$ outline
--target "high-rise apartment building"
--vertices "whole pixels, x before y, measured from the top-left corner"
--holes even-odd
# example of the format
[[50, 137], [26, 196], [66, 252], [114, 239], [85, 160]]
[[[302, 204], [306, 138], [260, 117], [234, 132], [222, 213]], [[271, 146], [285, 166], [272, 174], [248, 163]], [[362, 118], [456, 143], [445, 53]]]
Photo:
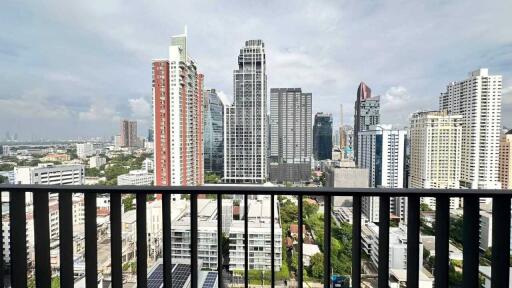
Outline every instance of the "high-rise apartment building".
[[224, 181], [228, 183], [264, 183], [268, 177], [267, 168], [267, 93], [266, 64], [264, 44], [262, 40], [247, 40], [238, 57], [238, 70], [233, 71], [234, 101], [232, 105], [226, 105], [224, 117], [225, 121], [224, 138]]
[[188, 186], [201, 185], [203, 181], [203, 122], [202, 118], [203, 96], [203, 75], [198, 73], [196, 63], [188, 54], [187, 39], [187, 33], [171, 37], [171, 44], [169, 48], [169, 59], [163, 59], [153, 60], [152, 66], [153, 86], [153, 110], [155, 170], [155, 185], [179, 185]]
[[220, 176], [223, 174], [224, 154], [224, 119], [223, 115], [224, 111], [224, 105], [214, 89], [210, 89], [205, 91], [204, 108], [204, 170], [208, 172], [212, 172]]
[[121, 122], [121, 135], [120, 133], [121, 139], [120, 137], [121, 142], [120, 143], [121, 147], [138, 147], [139, 143], [137, 135], [137, 122], [135, 121], [123, 120]]
[[501, 184], [501, 189], [512, 189], [512, 130], [510, 130], [501, 136], [500, 140], [499, 161], [499, 179], [498, 179]]
[[380, 97], [378, 96], [372, 97], [371, 89], [363, 82], [361, 82], [358, 88], [357, 93], [357, 98], [355, 103], [354, 126], [354, 143], [353, 148], [354, 154], [354, 158], [357, 163], [358, 147], [358, 135], [360, 131], [368, 130], [371, 126], [380, 124]]
[[489, 75], [488, 69], [480, 69], [470, 73], [468, 78], [459, 82], [453, 82], [448, 85], [445, 92], [440, 94], [440, 110], [446, 110], [453, 115], [462, 115], [462, 120], [461, 183], [462, 187], [477, 189], [501, 189], [498, 178], [499, 154], [499, 143], [501, 124], [501, 107], [502, 75]]
[[272, 88], [270, 91], [270, 132], [271, 136], [269, 173], [271, 181], [282, 182], [295, 182], [306, 181], [310, 179], [311, 173], [312, 133], [312, 127], [311, 123], [312, 115], [312, 93], [303, 93], [300, 88]]
[[[460, 188], [462, 144], [462, 127], [463, 117], [459, 115], [450, 115], [445, 111], [416, 112], [411, 117], [409, 130], [410, 146], [410, 174], [409, 187], [414, 188], [438, 188], [455, 189]], [[422, 198], [423, 201], [435, 209], [435, 198]], [[451, 198], [451, 208], [458, 208], [458, 198]]]
[[332, 157], [332, 150], [333, 146], [332, 141], [332, 114], [326, 114], [322, 112], [317, 112], [314, 119], [313, 134], [313, 155], [315, 158], [315, 160], [330, 160]]
[[[359, 145], [357, 158], [358, 162], [358, 167], [369, 169], [369, 179], [370, 187], [395, 188], [404, 188], [406, 143], [407, 131], [398, 129], [394, 129], [389, 125], [370, 126], [368, 130], [359, 132], [358, 141]], [[379, 197], [362, 197], [362, 211], [371, 222], [379, 222]], [[403, 197], [392, 197], [390, 200], [390, 210], [403, 221], [407, 221], [406, 213], [406, 199]]]

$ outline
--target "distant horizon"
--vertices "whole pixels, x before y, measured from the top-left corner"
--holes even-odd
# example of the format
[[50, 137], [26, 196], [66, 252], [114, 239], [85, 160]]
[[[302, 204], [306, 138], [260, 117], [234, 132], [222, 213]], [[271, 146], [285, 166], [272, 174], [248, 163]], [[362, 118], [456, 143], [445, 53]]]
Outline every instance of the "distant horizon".
[[[205, 73], [205, 88], [215, 88], [223, 101], [231, 101], [233, 75], [239, 50], [247, 39], [263, 39], [267, 53], [268, 99], [271, 88], [299, 88], [313, 94], [313, 115], [317, 112], [332, 113], [335, 126], [339, 123], [339, 104], [344, 106], [344, 124], [352, 125], [357, 87], [360, 81], [367, 83], [374, 95], [380, 95], [382, 123], [408, 127], [408, 115], [419, 110], [434, 110], [438, 108], [438, 97], [450, 82], [466, 79], [469, 72], [486, 67], [490, 73], [503, 75], [502, 126], [512, 127], [512, 35], [507, 29], [512, 23], [508, 14], [512, 9], [511, 1], [495, 1], [483, 6], [477, 1], [459, 1], [447, 3], [346, 1], [326, 1], [290, 3], [243, 3], [237, 6], [225, 0], [215, 3], [195, 3], [185, 2], [150, 5], [146, 3], [70, 3], [63, 1], [48, 3], [29, 3], [7, 2], [0, 13], [0, 24], [12, 33], [0, 37], [0, 71], [3, 75], [0, 88], [0, 142], [7, 131], [18, 134], [19, 139], [67, 139], [91, 137], [109, 137], [118, 133], [120, 120], [125, 118], [139, 121], [139, 136], [145, 135], [151, 124], [151, 59], [167, 57], [171, 36], [183, 33], [184, 25], [188, 26], [188, 51], [197, 62], [199, 72]], [[470, 23], [460, 19], [471, 19]]]

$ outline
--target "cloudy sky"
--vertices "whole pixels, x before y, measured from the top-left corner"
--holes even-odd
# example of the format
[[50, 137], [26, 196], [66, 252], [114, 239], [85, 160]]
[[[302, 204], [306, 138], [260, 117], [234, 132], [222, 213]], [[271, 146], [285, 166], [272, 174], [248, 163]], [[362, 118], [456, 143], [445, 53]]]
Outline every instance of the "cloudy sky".
[[419, 110], [436, 109], [439, 95], [449, 81], [463, 80], [469, 71], [484, 67], [504, 76], [503, 124], [512, 128], [512, 0], [488, 1], [397, 1], [338, 1], [281, 1], [277, 0], [183, 1], [35, 1], [3, 0], [0, 12], [0, 140], [7, 131], [16, 132], [23, 138], [51, 138], [85, 136], [107, 136], [117, 133], [119, 120], [124, 118], [137, 119], [140, 124], [139, 134], [145, 135], [151, 121], [151, 59], [167, 57], [170, 36], [181, 33], [188, 25], [189, 51], [206, 77], [206, 88], [217, 88], [227, 102], [232, 98], [232, 72], [236, 67], [236, 55], [246, 39], [264, 39], [267, 55], [268, 87], [299, 87], [313, 94], [313, 111], [331, 112], [339, 122], [339, 103], [344, 105], [345, 122], [353, 122], [353, 105], [358, 82], [365, 81], [375, 93], [382, 96], [382, 118], [385, 123], [406, 125], [410, 113]]

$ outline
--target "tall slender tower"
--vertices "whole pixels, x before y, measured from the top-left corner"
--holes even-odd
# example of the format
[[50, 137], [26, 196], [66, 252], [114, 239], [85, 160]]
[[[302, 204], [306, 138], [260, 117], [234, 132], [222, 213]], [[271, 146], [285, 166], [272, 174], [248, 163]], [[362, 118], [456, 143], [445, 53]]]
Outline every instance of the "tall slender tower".
[[203, 181], [202, 110], [203, 100], [203, 75], [197, 72], [196, 63], [188, 56], [187, 43], [187, 33], [171, 37], [171, 45], [169, 49], [169, 59], [161, 59], [153, 60], [152, 66], [153, 86], [153, 117], [155, 148], [155, 185], [180, 185], [185, 186], [192, 185], [201, 185]]
[[204, 109], [204, 170], [210, 172], [217, 173], [220, 177], [223, 173], [223, 165], [224, 161], [223, 152], [224, 152], [223, 145], [224, 136], [223, 129], [224, 129], [223, 120], [224, 106], [215, 89], [205, 90]]
[[380, 122], [380, 96], [372, 97], [371, 93], [371, 89], [363, 82], [361, 82], [358, 88], [357, 93], [357, 98], [355, 103], [354, 126], [354, 146], [353, 154], [357, 164], [360, 164], [357, 162], [358, 152], [358, 136], [360, 131], [368, 130], [370, 126], [374, 125], [378, 125]]
[[301, 88], [270, 88], [270, 132], [271, 136], [269, 174], [271, 181], [282, 182], [297, 182], [309, 180], [311, 173], [312, 131], [312, 93], [302, 93]]
[[267, 92], [266, 65], [264, 44], [262, 40], [247, 40], [238, 57], [238, 69], [233, 72], [234, 101], [232, 105], [225, 107], [224, 176], [224, 181], [228, 183], [264, 183], [267, 178]]
[[121, 122], [121, 146], [124, 147], [134, 147], [138, 146], [137, 131], [137, 122], [135, 121], [123, 120]]
[[328, 160], [332, 159], [332, 150], [333, 146], [332, 141], [332, 114], [326, 114], [322, 112], [319, 112], [315, 114], [313, 129], [313, 155], [316, 160]]
[[497, 189], [501, 188], [498, 178], [501, 111], [502, 75], [489, 75], [488, 69], [480, 69], [470, 73], [468, 78], [459, 82], [453, 82], [448, 85], [445, 92], [440, 94], [440, 110], [447, 110], [451, 115], [462, 115], [462, 152], [461, 175], [461, 187], [477, 189]]

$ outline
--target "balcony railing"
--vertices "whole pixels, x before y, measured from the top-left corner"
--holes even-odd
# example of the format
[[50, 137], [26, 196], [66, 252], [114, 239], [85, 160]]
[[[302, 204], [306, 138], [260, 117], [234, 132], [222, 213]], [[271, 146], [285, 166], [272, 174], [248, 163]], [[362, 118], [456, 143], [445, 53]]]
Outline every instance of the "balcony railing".
[[[86, 287], [98, 287], [96, 205], [96, 194], [110, 194], [111, 270], [112, 287], [122, 287], [121, 194], [128, 193], [136, 194], [136, 229], [137, 285], [142, 288], [147, 286], [146, 194], [162, 194], [163, 287], [172, 287], [171, 268], [171, 194], [190, 194], [191, 236], [191, 288], [198, 288], [198, 221], [196, 216], [198, 212], [197, 197], [201, 194], [217, 194], [217, 231], [222, 231], [222, 195], [244, 195], [244, 207], [248, 207], [248, 195], [269, 195], [273, 204], [277, 195], [292, 195], [298, 197], [298, 257], [302, 260], [303, 228], [303, 196], [324, 196], [324, 215], [331, 215], [332, 196], [353, 196], [352, 255], [352, 287], [361, 287], [361, 196], [380, 196], [379, 208], [378, 287], [388, 287], [389, 273], [389, 197], [408, 197], [407, 238], [407, 287], [419, 287], [420, 197], [436, 197], [435, 258], [434, 270], [435, 287], [448, 287], [449, 261], [449, 197], [460, 197], [464, 198], [463, 217], [463, 287], [479, 287], [479, 198], [492, 198], [492, 258], [491, 271], [492, 287], [509, 287], [509, 274], [511, 203], [511, 192], [506, 190], [487, 190], [393, 189], [296, 188], [228, 186], [184, 187], [122, 187], [10, 185], [0, 185], [0, 191], [9, 192], [10, 230], [10, 277], [12, 287], [27, 287], [27, 264], [26, 209], [25, 192], [33, 192], [35, 248], [35, 276], [37, 287], [50, 287], [52, 274], [50, 260], [49, 209], [49, 193], [58, 193], [60, 238], [60, 287], [72, 287], [74, 283], [72, 193], [84, 193], [85, 223], [85, 269]], [[248, 209], [244, 209], [245, 245], [244, 285], [248, 286], [249, 251], [248, 246]], [[222, 233], [217, 233], [218, 287], [223, 287]], [[271, 232], [271, 286], [275, 287], [275, 238]], [[324, 229], [324, 255], [331, 255], [331, 229]], [[304, 281], [303, 262], [298, 260], [297, 286], [301, 288]], [[330, 257], [324, 257], [324, 271], [331, 271]], [[330, 273], [324, 273], [323, 286], [330, 287]], [[331, 217], [324, 217], [324, 227], [331, 227]], [[271, 204], [271, 219], [276, 218]], [[274, 221], [271, 221], [271, 231], [274, 231]], [[2, 256], [2, 271], [4, 265]]]

